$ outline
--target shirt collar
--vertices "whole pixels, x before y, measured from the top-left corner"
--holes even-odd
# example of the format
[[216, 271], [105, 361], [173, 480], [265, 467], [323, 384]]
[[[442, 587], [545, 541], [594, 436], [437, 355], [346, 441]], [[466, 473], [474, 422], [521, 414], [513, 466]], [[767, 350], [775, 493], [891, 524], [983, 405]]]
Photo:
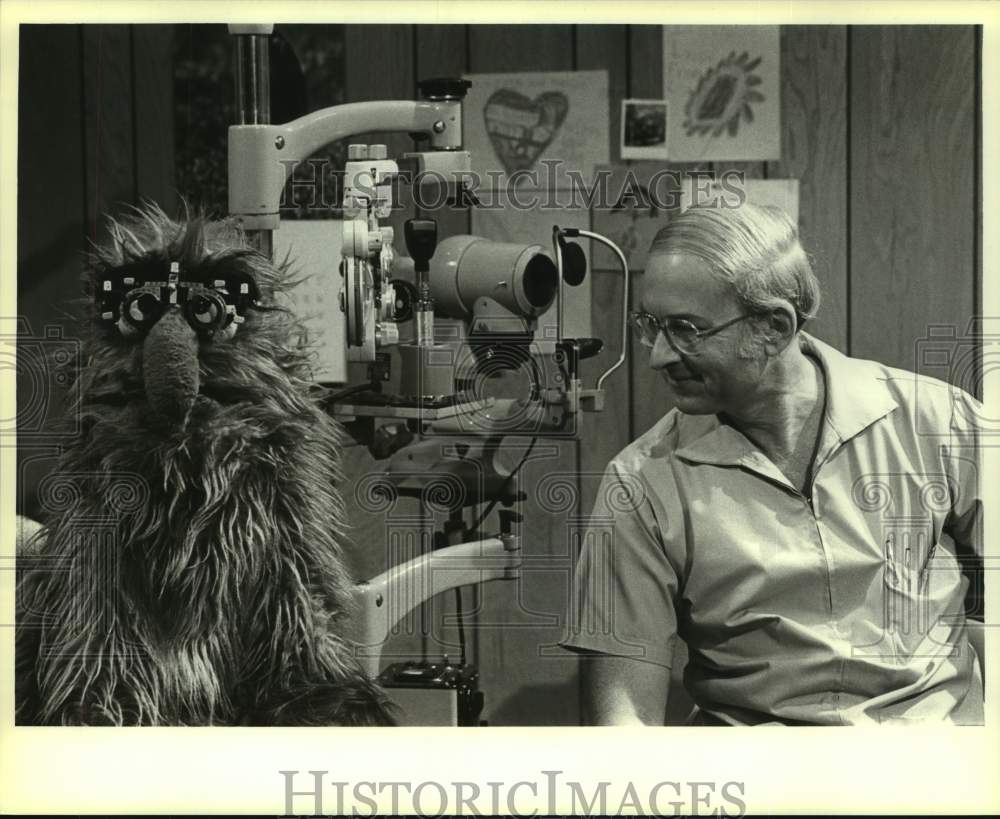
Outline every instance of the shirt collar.
[[827, 401], [825, 421], [837, 434], [842, 442], [849, 440], [875, 422], [894, 410], [898, 405], [887, 386], [882, 367], [873, 361], [850, 358], [829, 345], [803, 332], [800, 336], [800, 342], [804, 351], [812, 353], [824, 369], [827, 387]]
[[[824, 423], [837, 438], [837, 444], [847, 441], [896, 408], [897, 404], [887, 388], [879, 367], [873, 362], [849, 358], [830, 346], [802, 331], [799, 336], [801, 347], [818, 360], [826, 375], [826, 410]], [[681, 421], [686, 441], [675, 453], [680, 458], [694, 462], [755, 467], [762, 457], [748, 439], [736, 429], [721, 423], [715, 415], [693, 416], [681, 414]]]

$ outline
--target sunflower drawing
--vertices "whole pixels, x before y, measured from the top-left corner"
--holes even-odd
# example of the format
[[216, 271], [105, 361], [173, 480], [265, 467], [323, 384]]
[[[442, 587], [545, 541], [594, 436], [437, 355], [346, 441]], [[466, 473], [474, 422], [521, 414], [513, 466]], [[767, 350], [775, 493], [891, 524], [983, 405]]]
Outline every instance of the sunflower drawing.
[[755, 88], [761, 84], [761, 78], [752, 71], [762, 62], [760, 55], [752, 60], [746, 50], [738, 55], [733, 51], [702, 75], [686, 102], [684, 126], [687, 136], [705, 136], [718, 137], [725, 133], [732, 137], [737, 136], [741, 118], [750, 124], [754, 119], [752, 104], [763, 102], [766, 97]]

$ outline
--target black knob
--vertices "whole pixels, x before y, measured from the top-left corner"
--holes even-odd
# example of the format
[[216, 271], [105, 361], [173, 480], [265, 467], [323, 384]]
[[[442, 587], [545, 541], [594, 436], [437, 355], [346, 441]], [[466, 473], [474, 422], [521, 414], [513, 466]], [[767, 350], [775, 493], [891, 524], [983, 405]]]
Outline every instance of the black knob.
[[590, 358], [600, 353], [603, 348], [603, 340], [598, 338], [584, 337], [586, 338], [567, 339], [563, 339], [557, 343], [557, 347], [574, 365], [573, 369], [575, 370], [575, 362]]
[[563, 258], [563, 279], [569, 286], [577, 286], [584, 281], [587, 271], [587, 261], [583, 250], [578, 244], [560, 239], [561, 251]]
[[380, 427], [373, 433], [371, 442], [368, 448], [373, 457], [378, 460], [384, 460], [413, 441], [413, 434], [402, 424], [388, 424]]
[[600, 353], [603, 347], [603, 340], [596, 338], [591, 338], [578, 338], [576, 341], [579, 347], [579, 356], [581, 360], [587, 359]]
[[515, 532], [517, 525], [521, 523], [523, 519], [522, 515], [515, 511], [505, 509], [498, 512], [501, 533], [506, 534], [511, 534]]
[[437, 225], [435, 220], [425, 219], [408, 219], [404, 225], [404, 234], [407, 250], [414, 262], [416, 272], [427, 272], [429, 268], [429, 261], [435, 252], [437, 237]]
[[418, 88], [422, 96], [429, 100], [459, 100], [464, 98], [471, 84], [469, 80], [458, 78], [433, 78], [418, 82]]
[[413, 318], [414, 306], [419, 299], [418, 291], [412, 283], [403, 279], [393, 279], [389, 282], [393, 286], [395, 293], [395, 301], [393, 307], [392, 322], [404, 322]]
[[553, 230], [557, 237], [557, 242], [562, 259], [563, 280], [570, 286], [577, 286], [582, 283], [586, 276], [587, 270], [587, 264], [586, 257], [582, 248], [574, 242], [566, 241], [567, 236], [575, 237], [579, 236], [579, 229], [573, 228], [560, 228], [556, 225]]

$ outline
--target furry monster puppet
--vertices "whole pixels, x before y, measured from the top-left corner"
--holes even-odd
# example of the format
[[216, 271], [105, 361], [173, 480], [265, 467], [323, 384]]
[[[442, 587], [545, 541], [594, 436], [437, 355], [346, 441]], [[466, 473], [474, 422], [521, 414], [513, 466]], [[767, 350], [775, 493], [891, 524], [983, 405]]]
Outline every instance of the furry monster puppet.
[[260, 725], [392, 724], [386, 697], [361, 671], [338, 632], [349, 591], [338, 536], [344, 525], [340, 483], [338, 426], [309, 399], [307, 353], [290, 343], [298, 329], [289, 313], [272, 302], [287, 273], [247, 246], [230, 223], [173, 222], [153, 205], [110, 227], [110, 238], [91, 256], [96, 319], [74, 413], [81, 431], [41, 490], [49, 512], [43, 542], [18, 585], [17, 720], [21, 724]]

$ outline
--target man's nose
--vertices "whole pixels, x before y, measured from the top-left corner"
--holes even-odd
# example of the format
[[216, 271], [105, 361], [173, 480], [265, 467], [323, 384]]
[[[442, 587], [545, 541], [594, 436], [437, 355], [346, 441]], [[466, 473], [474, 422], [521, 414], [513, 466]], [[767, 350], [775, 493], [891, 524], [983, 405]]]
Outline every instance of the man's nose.
[[657, 336], [650, 354], [650, 366], [654, 369], [661, 369], [671, 364], [678, 362], [682, 360], [678, 353], [672, 347], [667, 340], [662, 330]]

